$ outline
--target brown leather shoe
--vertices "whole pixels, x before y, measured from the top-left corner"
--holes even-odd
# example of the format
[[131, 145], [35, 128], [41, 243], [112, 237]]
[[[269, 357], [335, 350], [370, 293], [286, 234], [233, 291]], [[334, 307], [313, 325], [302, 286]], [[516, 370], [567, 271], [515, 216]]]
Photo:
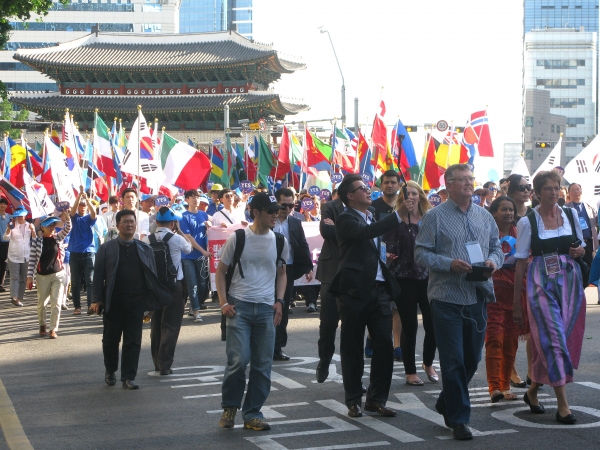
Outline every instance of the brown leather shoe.
[[23, 306], [22, 302], [15, 298], [11, 298], [11, 302], [14, 306], [21, 307]]
[[351, 417], [355, 418], [358, 417], [362, 417], [362, 412], [360, 406], [357, 404], [355, 404], [348, 407], [348, 416]]
[[58, 337], [56, 332], [54, 331], [56, 330], [51, 330], [49, 333], [49, 338], [52, 339], [56, 339]]
[[81, 309], [79, 308], [75, 308], [73, 312], [73, 315], [81, 315]]
[[45, 325], [41, 325], [39, 329], [39, 335], [43, 337], [44, 336], [46, 336], [46, 327]]
[[364, 408], [366, 412], [367, 411], [372, 412], [376, 412], [380, 415], [386, 417], [395, 417], [397, 414], [397, 412], [382, 405], [377, 403], [366, 403]]

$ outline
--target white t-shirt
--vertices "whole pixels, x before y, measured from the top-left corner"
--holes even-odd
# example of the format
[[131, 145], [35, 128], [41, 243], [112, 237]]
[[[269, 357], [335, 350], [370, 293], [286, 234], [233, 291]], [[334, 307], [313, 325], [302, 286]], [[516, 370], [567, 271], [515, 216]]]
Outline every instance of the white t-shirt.
[[147, 213], [138, 210], [136, 213], [137, 229], [134, 237], [139, 240], [141, 235], [146, 235], [146, 236], [150, 234], [149, 225], [149, 216]]
[[[182, 280], [184, 276], [181, 261], [181, 253], [188, 254], [193, 250], [191, 243], [185, 238], [175, 233], [164, 227], [157, 227], [155, 234], [157, 241], [162, 241], [163, 237], [168, 233], [172, 233], [174, 234], [167, 243], [173, 264], [178, 270], [177, 280]], [[147, 244], [150, 244], [150, 240], [148, 236], [146, 236], [141, 240]]]
[[227, 224], [228, 226], [233, 225], [240, 224], [242, 220], [246, 220], [242, 218], [244, 217], [240, 217], [238, 210], [234, 209], [231, 213], [225, 209], [216, 212], [212, 217], [212, 226], [219, 226], [223, 223]]
[[[275, 234], [271, 232], [263, 235], [256, 235], [249, 227], [244, 230], [246, 239], [240, 262], [244, 275], [243, 279], [239, 274], [239, 265], [237, 266], [233, 275], [229, 293], [238, 300], [255, 303], [262, 303], [273, 304], [275, 300], [276, 261], [277, 255]], [[220, 254], [220, 260], [228, 266], [232, 264], [237, 236], [234, 232], [222, 247]], [[287, 239], [285, 239], [284, 246], [281, 256], [282, 260], [287, 261], [289, 249]]]
[[108, 240], [116, 238], [118, 234], [118, 231], [116, 227], [116, 215], [118, 211], [114, 212], [111, 209], [102, 215], [106, 223], [108, 232], [106, 238]]

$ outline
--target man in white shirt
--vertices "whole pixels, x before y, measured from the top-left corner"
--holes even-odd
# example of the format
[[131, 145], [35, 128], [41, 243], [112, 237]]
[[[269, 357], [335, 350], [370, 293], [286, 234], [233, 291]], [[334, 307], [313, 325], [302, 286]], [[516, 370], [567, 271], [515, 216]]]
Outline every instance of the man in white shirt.
[[212, 217], [212, 226], [226, 228], [232, 225], [241, 224], [247, 227], [248, 222], [243, 219], [233, 206], [234, 192], [230, 189], [221, 189], [219, 193], [219, 201], [223, 206], [223, 208], [215, 213]]
[[151, 237], [159, 241], [164, 241], [168, 246], [173, 265], [177, 271], [177, 282], [171, 290], [173, 300], [171, 304], [153, 313], [151, 325], [151, 352], [155, 370], [162, 375], [168, 375], [173, 372], [171, 368], [174, 358], [175, 349], [180, 331], [185, 305], [182, 286], [183, 274], [181, 259], [181, 253], [188, 254], [192, 251], [192, 244], [179, 228], [178, 221], [183, 217], [166, 206], [159, 209], [156, 222], [157, 226], [155, 233], [142, 239], [146, 244], [151, 244]]
[[118, 234], [118, 231], [116, 225], [115, 217], [119, 209], [119, 201], [117, 196], [111, 196], [108, 200], [109, 210], [105, 213], [102, 214], [107, 226], [107, 232], [105, 240], [108, 240], [116, 238]]
[[137, 191], [132, 188], [127, 188], [122, 192], [123, 209], [135, 211], [136, 213], [136, 218], [137, 228], [135, 233], [134, 238], [141, 240], [149, 234], [149, 215], [146, 213], [137, 209]]

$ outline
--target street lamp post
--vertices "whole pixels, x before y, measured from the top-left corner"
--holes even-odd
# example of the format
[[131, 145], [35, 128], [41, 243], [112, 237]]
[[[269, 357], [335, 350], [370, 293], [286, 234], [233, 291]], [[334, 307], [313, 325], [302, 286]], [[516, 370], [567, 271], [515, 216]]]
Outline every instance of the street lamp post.
[[324, 27], [319, 27], [320, 33], [327, 33], [329, 38], [332, 49], [342, 78], [342, 86], [341, 90], [342, 102], [342, 114], [341, 118], [343, 126], [346, 122], [345, 95], [345, 86], [344, 77], [339, 62], [329, 31], [322, 28]]

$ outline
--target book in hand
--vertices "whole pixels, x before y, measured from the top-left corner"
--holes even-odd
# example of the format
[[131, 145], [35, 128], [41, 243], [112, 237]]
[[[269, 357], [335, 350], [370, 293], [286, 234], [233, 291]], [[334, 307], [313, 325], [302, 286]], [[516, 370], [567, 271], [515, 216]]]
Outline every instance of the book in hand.
[[483, 275], [493, 272], [493, 267], [472, 265], [472, 273], [466, 274], [465, 281], [471, 281], [475, 282], [480, 281], [485, 281], [489, 280]]

